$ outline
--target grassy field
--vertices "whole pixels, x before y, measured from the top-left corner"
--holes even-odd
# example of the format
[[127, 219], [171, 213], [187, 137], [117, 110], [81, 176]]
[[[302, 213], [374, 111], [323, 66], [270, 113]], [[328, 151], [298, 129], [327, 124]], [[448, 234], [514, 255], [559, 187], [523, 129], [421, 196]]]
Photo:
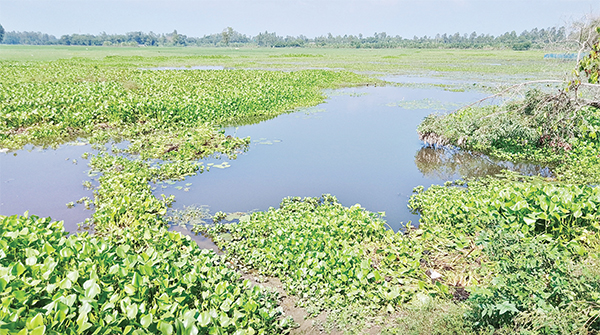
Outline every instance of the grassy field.
[[575, 61], [544, 60], [543, 56], [548, 51], [538, 50], [521, 51], [505, 50], [390, 49], [309, 49], [287, 48], [198, 48], [194, 47], [180, 48], [153, 48], [54, 46], [16, 46], [0, 45], [0, 60], [15, 61], [49, 61], [75, 57], [94, 62], [115, 62], [137, 66], [177, 66], [216, 65], [240, 69], [274, 69], [287, 70], [310, 69], [342, 69], [371, 74], [394, 74], [440, 76], [459, 79], [482, 80], [494, 82], [515, 81], [533, 79], [562, 79], [575, 65]]

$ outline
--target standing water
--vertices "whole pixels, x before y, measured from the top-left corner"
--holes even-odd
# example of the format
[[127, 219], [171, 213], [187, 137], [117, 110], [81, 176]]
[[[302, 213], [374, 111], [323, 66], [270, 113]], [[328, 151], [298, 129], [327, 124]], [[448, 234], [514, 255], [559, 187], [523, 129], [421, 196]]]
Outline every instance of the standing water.
[[[479, 92], [453, 92], [435, 88], [417, 88], [386, 86], [351, 88], [327, 92], [330, 97], [326, 103], [252, 125], [224, 129], [226, 133], [240, 137], [250, 136], [252, 140], [249, 150], [234, 160], [206, 160], [205, 165], [211, 166], [210, 171], [188, 178], [184, 181], [173, 184], [156, 185], [155, 195], [174, 194], [176, 198], [173, 208], [180, 209], [190, 206], [205, 206], [212, 212], [247, 212], [277, 207], [282, 198], [290, 196], [317, 197], [325, 193], [334, 194], [343, 205], [350, 206], [358, 203], [371, 212], [385, 212], [385, 218], [392, 229], [399, 230], [409, 221], [418, 224], [418, 216], [410, 212], [406, 205], [414, 187], [421, 185], [427, 186], [466, 176], [473, 177], [497, 173], [503, 168], [515, 169], [531, 174], [548, 173], [532, 165], [518, 165], [495, 162], [484, 156], [456, 150], [424, 148], [417, 135], [416, 126], [431, 112], [452, 110], [486, 96]], [[77, 230], [77, 223], [92, 215], [81, 206], [69, 210], [65, 204], [86, 196], [92, 198], [92, 192], [84, 189], [81, 182], [89, 179], [87, 161], [80, 159], [81, 153], [92, 150], [87, 146], [71, 146], [67, 145], [55, 150], [24, 150], [0, 154], [0, 215], [22, 214], [27, 209], [33, 214], [65, 221], [65, 228], [71, 232]]]

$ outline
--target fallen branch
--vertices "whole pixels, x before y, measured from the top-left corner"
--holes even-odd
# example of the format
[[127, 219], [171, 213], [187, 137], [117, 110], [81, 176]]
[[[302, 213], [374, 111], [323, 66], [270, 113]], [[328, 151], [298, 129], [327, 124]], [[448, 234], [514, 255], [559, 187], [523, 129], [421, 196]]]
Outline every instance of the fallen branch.
[[[471, 107], [480, 103], [484, 101], [498, 97], [503, 95], [508, 92], [517, 88], [532, 84], [549, 83], [565, 83], [565, 81], [559, 80], [537, 80], [535, 81], [530, 81], [517, 84], [509, 87], [497, 93], [490, 96], [485, 97], [470, 104], [462, 107], [453, 111], [452, 113], [455, 113], [461, 110]], [[580, 98], [578, 99], [585, 103], [583, 104], [595, 107], [600, 108], [600, 100], [592, 100]], [[585, 87], [594, 88], [600, 90], [600, 84], [583, 83], [579, 83], [575, 85], [576, 88], [581, 86]], [[483, 117], [484, 118], [490, 117], [501, 114], [505, 113], [508, 111], [503, 111]], [[577, 91], [577, 89], [574, 90]]]
[[500, 96], [507, 92], [516, 88], [531, 84], [548, 83], [564, 83], [564, 81], [560, 80], [538, 80], [536, 81], [530, 81], [514, 85], [507, 88], [500, 92], [490, 96], [481, 99], [470, 104], [466, 106], [464, 106], [452, 112], [453, 113], [457, 112], [464, 109], [471, 107], [484, 101], [487, 100]]

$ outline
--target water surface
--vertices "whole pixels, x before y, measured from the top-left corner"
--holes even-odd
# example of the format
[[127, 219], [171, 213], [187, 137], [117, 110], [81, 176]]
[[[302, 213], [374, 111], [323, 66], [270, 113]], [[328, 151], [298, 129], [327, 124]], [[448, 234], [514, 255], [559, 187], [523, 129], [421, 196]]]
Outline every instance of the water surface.
[[[392, 229], [399, 231], [408, 220], [418, 224], [418, 217], [406, 207], [414, 187], [421, 185], [427, 187], [464, 176], [473, 177], [498, 173], [503, 167], [530, 174], [549, 174], [547, 170], [532, 165], [497, 162], [478, 154], [449, 149], [424, 148], [417, 135], [416, 128], [425, 116], [436, 111], [451, 110], [482, 98], [487, 94], [473, 91], [452, 92], [437, 88], [386, 87], [350, 88], [326, 92], [330, 96], [325, 103], [253, 125], [225, 129], [225, 133], [240, 137], [251, 136], [252, 142], [247, 152], [240, 154], [236, 160], [206, 160], [205, 164], [212, 166], [209, 171], [171, 185], [165, 184], [154, 185], [156, 196], [172, 194], [176, 195], [175, 210], [191, 206], [207, 206], [210, 212], [249, 212], [278, 206], [282, 199], [289, 196], [316, 197], [326, 193], [335, 195], [345, 207], [358, 204], [372, 212], [385, 212], [385, 218]], [[34, 214], [64, 221], [67, 231], [76, 231], [77, 223], [92, 215], [80, 205], [68, 210], [65, 204], [85, 196], [92, 197], [92, 192], [83, 188], [82, 181], [89, 180], [87, 162], [80, 158], [81, 153], [92, 150], [87, 146], [73, 146], [65, 145], [56, 150], [21, 150], [14, 153], [0, 153], [0, 215], [21, 214], [27, 210]]]
[[253, 125], [226, 129], [226, 133], [241, 137], [250, 136], [253, 140], [249, 150], [234, 160], [213, 160], [214, 164], [228, 163], [229, 167], [217, 169], [213, 167], [209, 172], [188, 178], [177, 184], [181, 189], [157, 189], [156, 194], [173, 194], [177, 197], [174, 206], [179, 208], [192, 205], [208, 205], [211, 211], [244, 212], [277, 207], [282, 198], [289, 196], [314, 197], [327, 193], [335, 195], [343, 205], [350, 206], [358, 203], [372, 212], [384, 212], [388, 224], [396, 231], [409, 221], [418, 224], [418, 217], [406, 207], [414, 187], [420, 185], [429, 186], [465, 176], [471, 177], [497, 173], [503, 168], [524, 169], [526, 173], [533, 171], [529, 165], [513, 165], [495, 162], [484, 156], [466, 153], [460, 156], [437, 153], [438, 160], [432, 160], [428, 150], [418, 138], [416, 128], [425, 116], [436, 110], [429, 108], [401, 109], [399, 101], [424, 101], [433, 98], [452, 106], [478, 100], [487, 94], [475, 92], [450, 92], [439, 89], [419, 89], [400, 87], [360, 87], [329, 92], [331, 96], [324, 104]]

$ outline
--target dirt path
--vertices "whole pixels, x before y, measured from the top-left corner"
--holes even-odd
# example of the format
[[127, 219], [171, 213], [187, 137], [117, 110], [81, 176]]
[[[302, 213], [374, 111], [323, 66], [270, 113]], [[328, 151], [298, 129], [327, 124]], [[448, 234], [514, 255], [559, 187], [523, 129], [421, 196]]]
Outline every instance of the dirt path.
[[324, 312], [314, 318], [307, 318], [308, 314], [304, 308], [298, 307], [296, 305], [297, 298], [286, 293], [281, 282], [278, 278], [270, 277], [266, 277], [264, 282], [258, 282], [253, 274], [245, 273], [241, 278], [249, 280], [252, 284], [278, 292], [281, 300], [280, 304], [286, 316], [291, 316], [299, 326], [291, 331], [290, 334], [297, 335], [312, 335], [323, 334], [340, 335], [344, 333], [336, 330], [329, 332], [325, 330], [323, 326], [326, 320], [327, 314]]

